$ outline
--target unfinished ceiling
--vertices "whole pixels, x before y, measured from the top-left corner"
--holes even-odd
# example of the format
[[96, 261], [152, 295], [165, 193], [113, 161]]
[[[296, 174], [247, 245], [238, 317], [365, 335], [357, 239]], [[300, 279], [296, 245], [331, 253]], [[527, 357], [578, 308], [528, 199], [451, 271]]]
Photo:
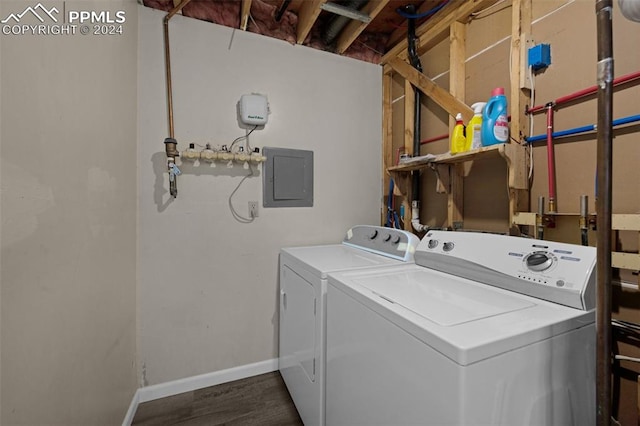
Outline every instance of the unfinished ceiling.
[[[336, 2], [324, 0], [192, 0], [182, 8], [181, 13], [186, 16], [287, 41], [293, 44], [299, 44], [374, 63], [379, 63], [383, 55], [396, 44], [406, 38], [407, 19], [401, 15], [406, 5], [412, 5], [415, 9], [414, 15], [428, 14], [416, 21], [418, 25], [429, 19], [432, 13], [450, 2], [446, 0], [351, 0]], [[145, 6], [160, 10], [169, 11], [186, 0], [142, 0]], [[346, 12], [350, 17], [343, 16]]]

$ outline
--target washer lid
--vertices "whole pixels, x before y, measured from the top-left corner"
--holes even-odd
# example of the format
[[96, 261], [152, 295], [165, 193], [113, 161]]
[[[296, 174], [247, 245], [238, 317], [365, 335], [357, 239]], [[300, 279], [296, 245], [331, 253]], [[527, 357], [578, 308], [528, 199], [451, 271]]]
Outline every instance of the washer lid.
[[432, 322], [442, 326], [449, 326], [456, 325], [535, 306], [532, 302], [515, 297], [509, 294], [498, 293], [452, 276], [441, 276], [425, 285], [422, 271], [415, 271], [404, 274], [403, 279], [399, 280], [390, 275], [370, 276], [366, 279], [354, 279], [353, 282], [357, 283], [390, 302], [397, 304]]
[[[595, 311], [584, 311], [546, 301], [426, 268], [414, 264], [401, 266], [346, 271], [330, 273], [328, 277], [329, 287], [334, 287], [333, 297], [351, 297], [361, 303], [458, 364], [464, 366], [587, 326], [593, 326]], [[328, 295], [327, 304], [332, 303]]]

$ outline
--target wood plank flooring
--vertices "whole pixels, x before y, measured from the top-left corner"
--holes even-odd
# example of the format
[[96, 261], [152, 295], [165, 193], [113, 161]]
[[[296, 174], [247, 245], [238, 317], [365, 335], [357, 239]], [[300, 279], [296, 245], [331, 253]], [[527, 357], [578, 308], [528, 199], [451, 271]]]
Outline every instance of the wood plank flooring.
[[143, 403], [138, 406], [132, 425], [171, 425], [192, 426], [199, 425], [216, 426], [220, 425], [231, 426], [250, 426], [254, 425], [293, 426], [303, 425], [280, 374], [278, 371], [197, 390]]

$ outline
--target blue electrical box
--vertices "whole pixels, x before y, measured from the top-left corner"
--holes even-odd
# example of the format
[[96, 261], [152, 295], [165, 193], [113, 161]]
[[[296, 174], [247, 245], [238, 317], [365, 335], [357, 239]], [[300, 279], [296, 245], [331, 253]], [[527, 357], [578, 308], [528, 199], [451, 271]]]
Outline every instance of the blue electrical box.
[[529, 66], [533, 68], [534, 72], [548, 67], [551, 63], [550, 44], [538, 44], [528, 50], [528, 60]]

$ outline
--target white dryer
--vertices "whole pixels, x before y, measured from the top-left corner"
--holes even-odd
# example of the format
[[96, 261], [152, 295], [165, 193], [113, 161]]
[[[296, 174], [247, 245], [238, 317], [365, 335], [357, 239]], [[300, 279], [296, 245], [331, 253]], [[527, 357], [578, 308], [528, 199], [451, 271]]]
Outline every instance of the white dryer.
[[327, 274], [334, 271], [357, 270], [378, 267], [396, 267], [413, 262], [413, 256], [420, 239], [406, 231], [382, 227], [361, 225], [350, 228], [341, 244], [286, 248], [281, 249], [279, 274], [280, 284], [279, 369], [303, 422], [307, 426], [324, 425], [324, 409], [325, 393], [324, 389], [326, 286]]
[[326, 425], [386, 425], [514, 426], [535, 425], [587, 426], [596, 424], [594, 296], [596, 252], [594, 248], [507, 236], [477, 233], [431, 231], [423, 238], [416, 252], [414, 265], [330, 274], [328, 282], [327, 307]]

